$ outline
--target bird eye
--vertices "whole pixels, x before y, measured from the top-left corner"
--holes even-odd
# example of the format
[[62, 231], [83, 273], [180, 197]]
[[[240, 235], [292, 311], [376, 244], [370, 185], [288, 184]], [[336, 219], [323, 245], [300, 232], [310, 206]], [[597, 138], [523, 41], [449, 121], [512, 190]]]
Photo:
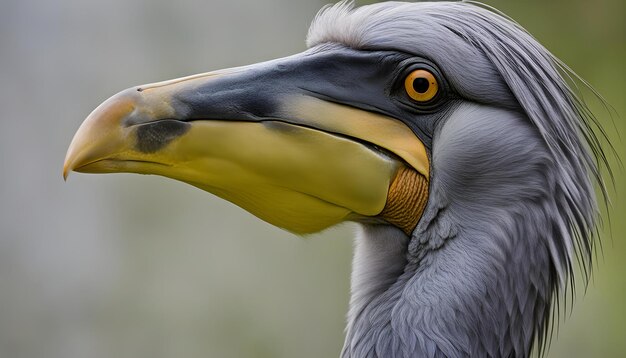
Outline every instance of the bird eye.
[[405, 89], [410, 98], [418, 102], [427, 102], [433, 99], [437, 94], [439, 90], [439, 85], [435, 76], [430, 71], [423, 69], [418, 69], [411, 72], [405, 79]]

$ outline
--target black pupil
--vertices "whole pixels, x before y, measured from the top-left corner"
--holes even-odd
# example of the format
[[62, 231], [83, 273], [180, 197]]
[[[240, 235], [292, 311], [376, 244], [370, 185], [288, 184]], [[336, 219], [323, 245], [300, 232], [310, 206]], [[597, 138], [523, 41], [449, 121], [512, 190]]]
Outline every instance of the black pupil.
[[425, 78], [421, 77], [417, 78], [413, 81], [413, 87], [416, 92], [421, 94], [425, 93], [428, 89], [430, 84], [429, 85], [429, 81]]

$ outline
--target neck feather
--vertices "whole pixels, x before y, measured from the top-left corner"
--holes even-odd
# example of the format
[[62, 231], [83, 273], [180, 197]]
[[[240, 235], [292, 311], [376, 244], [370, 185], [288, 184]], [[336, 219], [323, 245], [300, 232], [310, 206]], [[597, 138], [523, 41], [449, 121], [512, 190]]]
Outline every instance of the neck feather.
[[[541, 217], [525, 217], [519, 213], [485, 213], [483, 220], [468, 228], [451, 227], [443, 229], [442, 224], [449, 221], [450, 211], [443, 210], [432, 213], [431, 229], [450, 232], [448, 237], [438, 237], [442, 245], [425, 245], [417, 240], [409, 240], [401, 231], [388, 227], [365, 227], [357, 238], [352, 279], [352, 298], [343, 357], [463, 357], [470, 356], [499, 357], [506, 356], [525, 357], [529, 355], [534, 338], [541, 333], [538, 329], [549, 313], [553, 284], [557, 274], [551, 268], [549, 248], [544, 245], [537, 230], [527, 230], [529, 221], [542, 228]], [[425, 231], [422, 235], [427, 236], [432, 233]], [[493, 229], [485, 232], [485, 226]]]

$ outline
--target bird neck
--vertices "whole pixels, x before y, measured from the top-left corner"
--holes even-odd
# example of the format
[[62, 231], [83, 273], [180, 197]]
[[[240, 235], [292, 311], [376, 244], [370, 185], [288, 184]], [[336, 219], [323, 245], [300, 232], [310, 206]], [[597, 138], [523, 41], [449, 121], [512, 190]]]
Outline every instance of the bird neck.
[[562, 170], [549, 154], [541, 137], [521, 114], [501, 109], [466, 103], [458, 107], [436, 130], [431, 155], [433, 164], [427, 206], [410, 238], [393, 228], [366, 226], [357, 238], [352, 279], [352, 299], [343, 357], [528, 357], [536, 339], [542, 348], [545, 341], [552, 301], [560, 281], [566, 279], [573, 249], [568, 232], [571, 221], [571, 193], [561, 191], [558, 183], [563, 177]]
[[[411, 239], [397, 229], [387, 226], [365, 226], [356, 239], [352, 278], [352, 293], [346, 340], [341, 357], [449, 357], [470, 356], [493, 357], [508, 356], [525, 357], [529, 355], [540, 323], [546, 318], [549, 312], [555, 273], [551, 270], [549, 250], [537, 229], [549, 227], [544, 225], [542, 204], [531, 201], [525, 203], [536, 207], [513, 210], [521, 205], [517, 201], [513, 207], [492, 206], [490, 210], [472, 213], [472, 217], [465, 220], [463, 226], [451, 224], [459, 221], [453, 206], [443, 208], [429, 207]], [[539, 213], [528, 218], [525, 213]]]

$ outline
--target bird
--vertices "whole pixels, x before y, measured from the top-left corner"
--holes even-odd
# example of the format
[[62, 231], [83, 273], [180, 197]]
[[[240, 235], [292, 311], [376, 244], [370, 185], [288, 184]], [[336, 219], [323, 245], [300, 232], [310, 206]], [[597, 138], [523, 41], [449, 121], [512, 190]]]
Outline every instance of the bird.
[[599, 123], [580, 95], [575, 83], [589, 86], [510, 17], [480, 2], [386, 2], [357, 7], [351, 0], [322, 7], [308, 30], [306, 51], [274, 60], [128, 88], [101, 103], [81, 124], [69, 146], [63, 168], [64, 179], [70, 172], [154, 174], [185, 182], [231, 202], [271, 224], [299, 235], [314, 233], [347, 221], [358, 223], [351, 275], [351, 295], [342, 357], [523, 357], [546, 354], [563, 297], [573, 289], [577, 262], [588, 280], [598, 239], [600, 197], [594, 187], [605, 193], [600, 168], [606, 163]]

